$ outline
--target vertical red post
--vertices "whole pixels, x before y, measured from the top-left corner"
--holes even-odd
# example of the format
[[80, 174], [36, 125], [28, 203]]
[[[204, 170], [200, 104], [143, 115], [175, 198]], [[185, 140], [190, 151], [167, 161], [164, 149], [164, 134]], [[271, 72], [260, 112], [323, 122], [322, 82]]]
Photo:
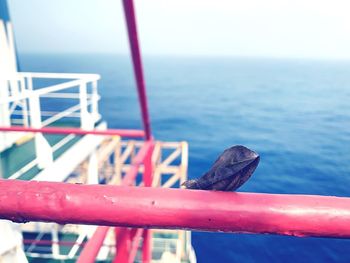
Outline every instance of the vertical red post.
[[[143, 72], [141, 54], [139, 45], [137, 32], [136, 19], [134, 7], [133, 0], [123, 0], [124, 9], [127, 25], [130, 46], [133, 63], [134, 72], [137, 85], [138, 94], [142, 117], [143, 124], [145, 132], [145, 136], [148, 141], [151, 139], [151, 132], [147, 101], [145, 81]], [[152, 174], [153, 172], [152, 161], [153, 145], [149, 151], [148, 151], [144, 160], [144, 178], [143, 178], [145, 186], [151, 186], [152, 182]], [[143, 236], [144, 237], [143, 244], [143, 262], [150, 262], [151, 258], [151, 234], [149, 230], [145, 230]]]
[[113, 263], [128, 263], [129, 261], [129, 254], [131, 247], [131, 230], [128, 228], [116, 228], [115, 230], [117, 241], [117, 245], [116, 247], [117, 251], [116, 256], [114, 259]]
[[143, 71], [141, 55], [138, 39], [135, 11], [134, 8], [133, 0], [123, 0], [124, 11], [126, 19], [129, 40], [131, 52], [133, 63], [134, 72], [137, 86], [139, 102], [140, 104], [143, 123], [146, 139], [147, 140], [151, 139], [151, 132], [147, 101], [146, 89]]
[[150, 145], [143, 161], [144, 167], [144, 172], [143, 176], [144, 186], [149, 187], [152, 185], [153, 169], [152, 157], [154, 146], [154, 142], [152, 141], [148, 141], [145, 143], [149, 143]]
[[143, 232], [143, 239], [142, 256], [142, 262], [145, 263], [149, 263], [151, 262], [152, 254], [152, 243], [151, 236], [152, 234], [150, 230], [148, 229]]
[[[154, 146], [153, 142], [152, 145], [150, 149], [145, 156], [143, 164], [144, 164], [144, 175], [143, 181], [144, 179], [144, 184], [146, 187], [150, 187], [152, 185], [153, 169], [152, 157]], [[152, 234], [150, 230], [149, 229], [145, 229], [143, 233], [143, 237], [142, 258], [142, 262], [145, 263], [149, 263], [151, 262], [152, 254]]]

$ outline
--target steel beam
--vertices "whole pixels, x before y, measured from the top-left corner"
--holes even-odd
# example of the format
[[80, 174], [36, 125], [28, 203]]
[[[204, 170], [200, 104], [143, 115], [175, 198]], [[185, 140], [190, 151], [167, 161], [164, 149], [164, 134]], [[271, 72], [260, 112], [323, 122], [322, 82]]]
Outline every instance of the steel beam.
[[101, 247], [102, 246], [106, 235], [109, 229], [109, 227], [105, 226], [100, 226], [102, 227], [98, 227], [93, 235], [90, 239], [89, 242], [86, 243], [84, 248], [82, 252], [76, 262], [79, 263], [94, 263], [97, 256]]
[[350, 238], [350, 198], [322, 196], [221, 192], [196, 190], [98, 185], [80, 185], [76, 184], [10, 180], [0, 180], [0, 218], [17, 222], [38, 221], [79, 224], [86, 224], [149, 228], [186, 229], [221, 232], [250, 233], [262, 233], [301, 236], [333, 237]]
[[[150, 187], [152, 183], [153, 171], [152, 155], [153, 151], [154, 144], [151, 144], [151, 149], [146, 155], [144, 159], [144, 167], [145, 167], [143, 176], [144, 186], [146, 187]], [[145, 263], [150, 263], [152, 258], [152, 234], [149, 229], [145, 229], [143, 233], [143, 237], [142, 256], [142, 262]]]
[[[139, 167], [148, 157], [148, 156], [152, 156], [152, 154], [154, 146], [154, 142], [152, 141], [146, 141], [132, 161], [130, 169], [123, 178], [122, 181], [122, 185], [125, 186], [129, 186], [133, 184], [136, 178], [138, 173]], [[152, 176], [148, 174], [147, 176]]]
[[116, 248], [116, 255], [113, 261], [113, 263], [129, 263], [129, 252], [131, 248], [132, 240], [133, 237], [130, 228], [116, 228], [115, 231], [117, 239]]
[[142, 263], [150, 263], [152, 258], [152, 235], [151, 230], [147, 229], [145, 229], [145, 231], [143, 233], [143, 238], [142, 255]]
[[134, 5], [132, 0], [123, 0], [124, 11], [127, 27], [130, 46], [131, 53], [133, 62], [134, 73], [137, 86], [138, 96], [140, 105], [143, 124], [145, 132], [146, 140], [151, 140], [151, 131], [150, 120], [149, 116], [147, 99], [146, 88], [144, 76], [140, 49], [139, 45]]

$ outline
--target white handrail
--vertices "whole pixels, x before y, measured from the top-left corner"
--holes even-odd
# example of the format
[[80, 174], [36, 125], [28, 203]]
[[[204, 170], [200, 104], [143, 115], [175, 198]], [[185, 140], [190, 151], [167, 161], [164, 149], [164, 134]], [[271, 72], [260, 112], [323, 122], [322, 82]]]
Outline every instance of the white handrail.
[[[62, 112], [63, 111], [41, 111], [41, 116], [44, 117], [51, 117], [58, 114]], [[12, 110], [12, 115], [21, 116], [24, 114], [26, 114], [30, 113], [30, 111], [20, 110], [14, 110], [13, 112]], [[69, 111], [69, 114], [66, 116], [64, 117], [80, 118], [80, 113], [75, 113], [75, 111]], [[66, 109], [65, 112], [66, 112], [70, 109]], [[21, 120], [22, 122], [20, 123], [23, 123], [23, 121]]]
[[42, 88], [34, 90], [24, 90], [20, 92], [14, 96], [10, 96], [6, 98], [1, 98], [0, 100], [0, 104], [4, 104], [30, 98], [33, 95], [37, 95], [39, 96], [58, 91], [71, 88], [78, 88], [78, 86], [86, 84], [90, 82], [96, 81], [99, 77], [97, 74], [97, 77], [86, 78], [73, 80], [68, 81], [63, 83], [57, 84]]
[[65, 79], [88, 79], [91, 81], [99, 80], [100, 79], [100, 75], [99, 74], [95, 74], [69, 73], [55, 73], [35, 72], [19, 72], [18, 74], [23, 76], [27, 78], [29, 77], [32, 78], [46, 78]]
[[68, 116], [73, 112], [75, 112], [79, 110], [80, 108], [80, 103], [69, 108], [54, 115], [49, 118], [45, 119], [47, 120], [42, 121], [42, 126], [47, 126], [52, 123], [60, 119]]
[[85, 79], [80, 79], [76, 80], [73, 80], [58, 84], [49, 86], [44, 88], [36, 89], [38, 90], [33, 90], [33, 93], [39, 96], [43, 95], [44, 94], [51, 93], [57, 91], [66, 89], [73, 88], [77, 86], [83, 85], [89, 82], [91, 82], [91, 80]]
[[[71, 113], [78, 112], [76, 111], [81, 110], [81, 106], [82, 105], [78, 104], [68, 108], [67, 109], [57, 113], [49, 118], [45, 119], [47, 120], [42, 121], [42, 127], [47, 126], [52, 123], [62, 118], [67, 117], [71, 115], [73, 114]], [[92, 103], [93, 102], [89, 101], [88, 100], [87, 105], [91, 105]], [[81, 114], [78, 114], [80, 115], [76, 117], [81, 117]]]

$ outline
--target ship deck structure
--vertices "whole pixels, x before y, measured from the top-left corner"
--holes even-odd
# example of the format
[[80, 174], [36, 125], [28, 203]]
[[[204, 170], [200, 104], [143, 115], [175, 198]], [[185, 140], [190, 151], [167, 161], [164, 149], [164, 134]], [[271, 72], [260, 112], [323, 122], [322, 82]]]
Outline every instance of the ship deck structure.
[[151, 121], [149, 115], [146, 88], [138, 39], [133, 0], [123, 0], [124, 9], [143, 129], [110, 129], [99, 110], [100, 96], [98, 90], [99, 74], [21, 72], [19, 68], [13, 30], [6, 0], [0, 0], [0, 186], [0, 262], [76, 262], [80, 263], [97, 262], [182, 262], [195, 263], [196, 257], [191, 242], [191, 230], [236, 233], [273, 234], [306, 237], [350, 238], [350, 198], [329, 196], [225, 192], [181, 189], [180, 185], [187, 179], [188, 157], [188, 145], [186, 141], [171, 142], [158, 140], [152, 136]]

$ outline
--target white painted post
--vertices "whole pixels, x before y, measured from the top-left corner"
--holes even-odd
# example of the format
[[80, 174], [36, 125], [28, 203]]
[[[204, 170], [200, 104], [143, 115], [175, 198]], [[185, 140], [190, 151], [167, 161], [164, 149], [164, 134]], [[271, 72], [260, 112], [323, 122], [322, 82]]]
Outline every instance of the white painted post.
[[[0, 125], [3, 126], [9, 126], [11, 125], [10, 120], [10, 116], [9, 103], [2, 103], [4, 104], [0, 104]], [[13, 142], [10, 140], [8, 134], [4, 132], [0, 132], [0, 152], [7, 148], [11, 146]], [[4, 79], [0, 79], [0, 98], [6, 98], [9, 96], [8, 89], [8, 82]]]
[[[35, 145], [36, 155], [38, 163], [38, 167], [41, 169], [48, 167], [49, 165], [53, 163], [53, 154], [51, 146], [49, 144], [45, 138], [42, 133], [36, 133], [35, 138]], [[29, 98], [30, 114], [31, 126], [34, 128], [40, 128], [42, 127], [41, 120], [40, 101], [39, 96], [33, 93]]]
[[89, 159], [88, 163], [87, 180], [87, 184], [97, 184], [99, 183], [98, 176], [98, 160], [97, 155], [95, 150], [90, 156]]
[[[28, 110], [28, 106], [27, 99], [24, 99], [21, 101], [22, 113], [23, 126], [28, 127], [29, 125]], [[26, 81], [24, 77], [21, 77], [20, 82], [20, 92], [22, 93], [26, 91]]]
[[[9, 45], [8, 38], [8, 34], [6, 33], [4, 21], [0, 19], [0, 73], [1, 71], [0, 80], [0, 98], [5, 99], [9, 97], [9, 80], [10, 76], [17, 70], [13, 66], [11, 59], [11, 51]], [[10, 117], [10, 107], [9, 103], [0, 104], [0, 126], [11, 126]], [[0, 135], [0, 152], [12, 145], [13, 141], [10, 134], [2, 132]]]
[[87, 96], [87, 88], [86, 83], [82, 83], [79, 87], [79, 91], [80, 107], [81, 129], [88, 130], [93, 128], [93, 123], [91, 119], [91, 117], [88, 111]]
[[58, 241], [59, 241], [58, 232], [58, 225], [54, 224], [51, 225], [51, 230], [52, 240], [53, 242], [51, 247], [52, 249], [52, 253], [54, 257], [58, 257], [60, 254], [59, 246]]
[[99, 120], [98, 103], [99, 98], [98, 95], [97, 84], [97, 80], [92, 82], [92, 112], [91, 112], [93, 120], [94, 123], [98, 121]]
[[15, 262], [26, 263], [28, 262], [22, 248], [23, 240], [22, 234], [19, 225], [14, 223], [7, 220], [0, 220], [0, 262]]

